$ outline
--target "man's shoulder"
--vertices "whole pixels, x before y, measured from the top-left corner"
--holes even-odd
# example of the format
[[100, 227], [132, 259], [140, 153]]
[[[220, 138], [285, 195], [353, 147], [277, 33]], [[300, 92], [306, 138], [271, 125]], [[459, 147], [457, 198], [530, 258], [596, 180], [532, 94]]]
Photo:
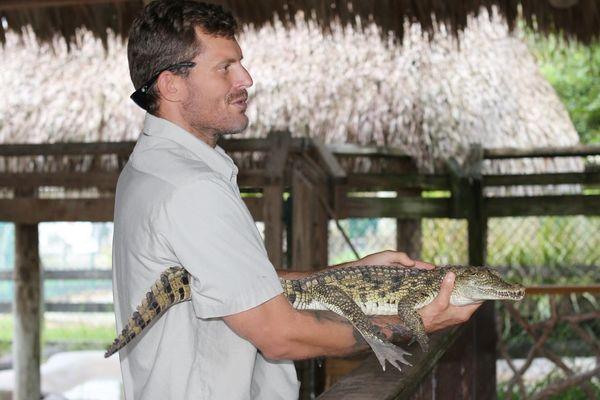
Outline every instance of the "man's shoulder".
[[198, 180], [215, 178], [218, 174], [204, 161], [192, 155], [190, 151], [178, 144], [168, 140], [143, 137], [138, 143], [130, 159], [130, 167], [139, 174], [146, 175], [151, 178], [155, 178], [168, 183], [172, 186], [181, 187]]

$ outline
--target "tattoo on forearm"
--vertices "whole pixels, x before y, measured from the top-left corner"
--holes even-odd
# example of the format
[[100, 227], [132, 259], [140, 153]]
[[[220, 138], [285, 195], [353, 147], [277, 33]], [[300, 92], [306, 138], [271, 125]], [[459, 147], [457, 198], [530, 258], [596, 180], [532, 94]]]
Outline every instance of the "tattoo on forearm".
[[353, 347], [353, 351], [358, 351], [363, 350], [368, 348], [368, 344], [358, 330], [354, 328], [350, 321], [330, 311], [314, 310], [306, 311], [313, 315], [317, 321], [325, 321], [339, 323], [347, 325], [352, 328], [353, 336], [355, 340]]

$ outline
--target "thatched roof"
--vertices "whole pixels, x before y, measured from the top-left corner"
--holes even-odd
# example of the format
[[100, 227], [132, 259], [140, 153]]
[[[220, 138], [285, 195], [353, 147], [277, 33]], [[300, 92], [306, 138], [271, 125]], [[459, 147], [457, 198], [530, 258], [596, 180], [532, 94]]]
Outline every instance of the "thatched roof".
[[[424, 32], [434, 33], [436, 23], [442, 23], [455, 35], [466, 27], [468, 17], [496, 7], [506, 24], [512, 30], [520, 16], [528, 26], [542, 33], [558, 32], [586, 43], [600, 38], [600, 5], [597, 0], [420, 0], [330, 0], [326, 1], [318, 0], [212, 0], [230, 8], [242, 23], [261, 26], [272, 21], [275, 14], [283, 21], [293, 21], [297, 11], [303, 11], [306, 17], [314, 17], [323, 28], [327, 29], [332, 21], [355, 24], [357, 15], [364, 21], [373, 21], [385, 32], [392, 31], [399, 39], [403, 37], [405, 21], [418, 22]], [[30, 25], [38, 38], [46, 42], [51, 41], [54, 34], [59, 34], [71, 41], [75, 40], [77, 27], [85, 27], [106, 44], [108, 27], [119, 36], [126, 36], [133, 18], [147, 0], [3, 0], [0, 4], [0, 42], [4, 42], [7, 28], [21, 33], [22, 28]]]
[[[449, 156], [461, 157], [470, 143], [481, 143], [486, 147], [515, 147], [572, 145], [578, 143], [578, 136], [564, 108], [553, 89], [540, 74], [534, 59], [518, 35], [511, 35], [498, 16], [471, 18], [461, 38], [460, 51], [451, 35], [443, 30], [438, 31], [432, 43], [425, 40], [418, 25], [405, 26], [406, 34], [401, 45], [391, 40], [384, 40], [375, 24], [360, 30], [334, 25], [331, 34], [324, 34], [315, 22], [304, 22], [300, 16], [295, 28], [287, 29], [280, 23], [258, 29], [246, 28], [239, 39], [255, 84], [251, 89], [248, 113], [251, 122], [249, 130], [240, 137], [263, 137], [272, 129], [290, 129], [295, 136], [309, 135], [334, 143], [372, 144], [403, 147], [426, 170], [438, 169]], [[0, 143], [118, 140], [134, 140], [139, 133], [144, 113], [127, 98], [133, 89], [129, 77], [125, 47], [115, 36], [108, 35], [108, 52], [102, 53], [102, 44], [87, 30], [77, 34], [79, 46], [68, 52], [64, 41], [54, 40], [55, 55], [47, 44], [39, 46], [32, 34], [23, 36], [23, 44], [15, 34], [8, 34], [6, 48], [0, 51], [0, 85], [9, 96], [0, 97]], [[493, 163], [487, 169], [523, 172], [581, 169], [581, 162], [565, 159]]]

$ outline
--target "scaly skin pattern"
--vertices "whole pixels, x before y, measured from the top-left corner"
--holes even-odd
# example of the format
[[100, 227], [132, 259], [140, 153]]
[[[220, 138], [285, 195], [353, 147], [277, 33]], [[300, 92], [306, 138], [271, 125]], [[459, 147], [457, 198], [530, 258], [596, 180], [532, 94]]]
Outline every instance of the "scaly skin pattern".
[[144, 299], [137, 309], [129, 319], [121, 333], [114, 341], [105, 353], [105, 357], [108, 357], [122, 348], [142, 332], [151, 322], [159, 317], [170, 307], [175, 304], [191, 300], [191, 289], [189, 283], [189, 274], [184, 268], [178, 267], [170, 267], [161, 274], [159, 279], [154, 283]]
[[[433, 270], [425, 270], [384, 266], [359, 266], [324, 270], [301, 279], [289, 280], [281, 279], [283, 293], [296, 310], [329, 310], [349, 320], [372, 348], [384, 369], [386, 360], [400, 370], [400, 363], [409, 364], [403, 356], [410, 354], [389, 342], [367, 316], [376, 315], [399, 315], [404, 324], [414, 335], [423, 350], [428, 350], [428, 339], [417, 310], [427, 305], [438, 295], [443, 277], [450, 271], [456, 274], [455, 285], [451, 297], [451, 305], [464, 305], [478, 303], [487, 300], [521, 300], [524, 295], [524, 288], [520, 285], [507, 283], [493, 270], [487, 267], [453, 266], [439, 267]], [[142, 331], [151, 321], [157, 318], [169, 307], [180, 302], [190, 300], [189, 276], [185, 268], [171, 267], [162, 274], [119, 336], [106, 352], [106, 358], [123, 347]]]

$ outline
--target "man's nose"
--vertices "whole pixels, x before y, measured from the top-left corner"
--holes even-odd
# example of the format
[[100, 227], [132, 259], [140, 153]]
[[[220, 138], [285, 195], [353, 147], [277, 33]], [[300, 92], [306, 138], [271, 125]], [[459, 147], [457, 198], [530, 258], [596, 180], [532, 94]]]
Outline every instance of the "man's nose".
[[253, 80], [250, 74], [247, 70], [247, 69], [243, 67], [242, 70], [241, 76], [239, 78], [238, 84], [240, 87], [247, 88], [251, 87], [253, 84]]

